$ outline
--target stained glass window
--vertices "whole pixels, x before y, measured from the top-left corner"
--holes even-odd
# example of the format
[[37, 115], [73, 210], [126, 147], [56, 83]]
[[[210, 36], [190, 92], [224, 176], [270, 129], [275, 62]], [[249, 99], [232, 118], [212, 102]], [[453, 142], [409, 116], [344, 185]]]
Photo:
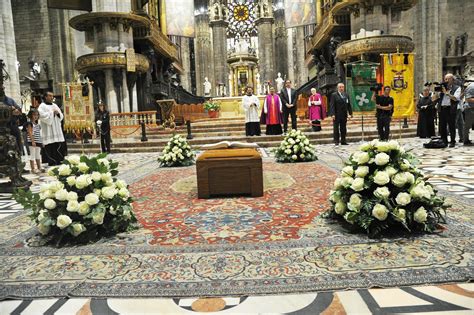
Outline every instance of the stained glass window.
[[255, 8], [256, 6], [255, 1], [249, 0], [246, 1], [242, 0], [232, 0], [228, 2], [228, 21], [229, 23], [227, 33], [227, 37], [244, 38], [248, 38], [257, 35], [257, 31], [255, 25]]

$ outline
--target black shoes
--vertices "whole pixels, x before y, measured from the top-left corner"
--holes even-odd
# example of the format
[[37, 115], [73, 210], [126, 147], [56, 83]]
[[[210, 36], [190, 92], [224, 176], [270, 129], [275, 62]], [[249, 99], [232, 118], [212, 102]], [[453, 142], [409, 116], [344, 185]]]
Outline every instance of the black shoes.
[[450, 149], [451, 148], [455, 147], [455, 143], [451, 142], [449, 145]]

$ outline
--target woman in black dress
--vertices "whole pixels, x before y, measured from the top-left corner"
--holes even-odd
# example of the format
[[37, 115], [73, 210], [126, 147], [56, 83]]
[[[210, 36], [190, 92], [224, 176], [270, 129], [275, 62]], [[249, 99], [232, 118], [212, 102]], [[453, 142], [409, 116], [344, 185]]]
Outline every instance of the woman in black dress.
[[100, 101], [98, 105], [98, 110], [96, 113], [95, 120], [97, 125], [100, 132], [101, 146], [102, 152], [110, 153], [111, 136], [110, 133], [111, 128], [110, 127], [110, 116], [108, 111], [106, 110], [105, 105]]
[[417, 104], [418, 118], [417, 132], [417, 136], [421, 138], [430, 138], [435, 136], [435, 128], [434, 121], [436, 112], [435, 105], [431, 98], [431, 94], [428, 86], [423, 89], [423, 93], [419, 100]]

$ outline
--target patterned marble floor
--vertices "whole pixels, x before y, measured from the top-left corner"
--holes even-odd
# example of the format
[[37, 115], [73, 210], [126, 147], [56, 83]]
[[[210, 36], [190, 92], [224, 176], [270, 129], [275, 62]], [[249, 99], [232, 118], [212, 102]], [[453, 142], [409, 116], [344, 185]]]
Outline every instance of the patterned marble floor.
[[466, 284], [394, 288], [386, 289], [376, 289], [313, 293], [309, 293], [294, 295], [239, 297], [184, 299], [56, 299], [20, 300], [5, 301], [0, 304], [0, 314], [20, 314], [24, 315], [43, 314], [78, 314], [82, 315], [97, 314], [208, 314], [283, 314], [304, 315], [327, 314], [385, 314], [392, 313], [415, 314], [473, 314], [474, 308], [474, 284]]
[[[0, 302], [0, 314], [156, 314], [196, 314], [200, 313], [237, 314], [375, 314], [397, 313], [450, 314], [474, 314], [474, 283], [459, 283], [434, 286], [410, 287], [329, 292], [274, 296], [257, 296], [187, 299], [59, 299], [9, 300]], [[469, 199], [474, 199], [474, 148], [460, 145], [454, 148], [431, 150], [422, 148], [423, 139], [400, 139], [407, 150], [411, 149], [421, 162], [420, 166], [430, 178], [431, 182], [440, 190]], [[120, 172], [128, 177], [141, 177], [145, 175], [135, 171], [138, 167], [147, 164], [146, 168], [140, 168], [144, 173], [158, 167], [155, 153], [141, 153], [139, 154], [113, 154], [112, 158], [120, 161]], [[348, 146], [317, 145], [319, 161], [339, 170], [343, 162], [359, 145], [355, 143]], [[0, 194], [0, 219], [23, 210], [8, 194]], [[37, 190], [40, 183], [49, 180], [47, 175], [28, 174], [24, 176], [34, 182], [33, 191]], [[262, 150], [263, 159], [272, 159], [271, 149]]]

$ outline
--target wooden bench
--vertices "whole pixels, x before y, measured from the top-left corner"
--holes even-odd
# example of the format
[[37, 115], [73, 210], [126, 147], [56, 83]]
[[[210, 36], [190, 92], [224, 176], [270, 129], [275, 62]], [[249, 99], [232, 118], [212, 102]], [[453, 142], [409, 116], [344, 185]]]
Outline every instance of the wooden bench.
[[263, 196], [263, 182], [262, 159], [258, 151], [254, 149], [242, 148], [240, 149], [221, 149], [204, 151], [197, 159], [196, 163], [196, 167], [198, 190], [198, 198], [209, 198], [213, 196], [232, 195], [250, 195], [253, 197], [258, 197]]

